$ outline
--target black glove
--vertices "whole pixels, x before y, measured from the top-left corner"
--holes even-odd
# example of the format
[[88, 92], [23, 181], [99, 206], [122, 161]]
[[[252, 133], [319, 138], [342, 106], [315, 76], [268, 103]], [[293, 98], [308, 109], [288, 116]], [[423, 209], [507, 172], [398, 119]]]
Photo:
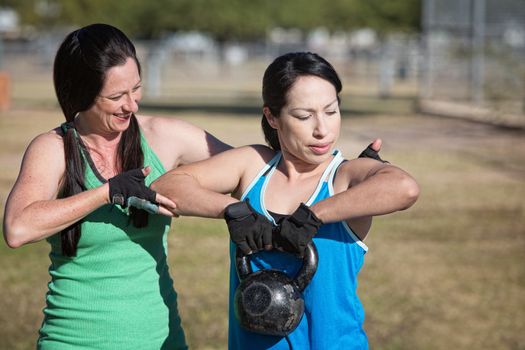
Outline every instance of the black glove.
[[303, 257], [306, 247], [322, 224], [322, 221], [316, 217], [314, 213], [302, 202], [298, 209], [293, 214], [282, 221], [280, 225], [280, 230], [276, 231], [274, 235], [273, 246], [278, 249]]
[[266, 217], [256, 212], [250, 205], [248, 201], [243, 201], [228, 205], [225, 209], [224, 215], [229, 231], [231, 240], [246, 254], [250, 254], [257, 251], [265, 248], [265, 246], [271, 245], [272, 239], [272, 231], [273, 225]]
[[138, 168], [124, 172], [113, 177], [108, 180], [109, 186], [109, 196], [111, 203], [120, 205], [125, 208], [131, 203], [138, 198], [139, 199], [145, 200], [153, 204], [158, 204], [156, 201], [156, 192], [145, 185], [145, 177], [141, 168]]
[[377, 150], [376, 152], [371, 146], [373, 145], [371, 144], [369, 145], [368, 145], [366, 149], [362, 151], [358, 158], [371, 158], [379, 161], [384, 163], [388, 163], [390, 162], [381, 159]]

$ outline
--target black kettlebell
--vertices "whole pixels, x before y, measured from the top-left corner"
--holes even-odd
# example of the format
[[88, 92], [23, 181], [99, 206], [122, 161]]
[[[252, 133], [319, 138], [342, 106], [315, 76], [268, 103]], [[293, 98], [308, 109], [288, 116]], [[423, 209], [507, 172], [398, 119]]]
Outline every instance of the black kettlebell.
[[300, 322], [304, 312], [304, 301], [301, 293], [311, 280], [317, 270], [318, 260], [317, 250], [313, 242], [310, 242], [305, 250], [302, 267], [293, 280], [284, 272], [273, 269], [260, 270], [253, 273], [248, 257], [238, 247], [236, 253], [236, 267], [240, 282], [234, 296], [234, 312], [241, 326], [246, 330], [266, 335], [285, 336], [294, 330]]

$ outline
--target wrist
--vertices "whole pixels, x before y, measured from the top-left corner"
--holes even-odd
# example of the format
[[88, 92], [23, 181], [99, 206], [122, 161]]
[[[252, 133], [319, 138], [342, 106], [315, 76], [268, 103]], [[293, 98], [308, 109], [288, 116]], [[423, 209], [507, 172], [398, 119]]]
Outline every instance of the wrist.
[[99, 187], [100, 195], [101, 200], [102, 198], [103, 204], [111, 204], [110, 193], [109, 183], [105, 182], [102, 186]]
[[223, 210], [223, 216], [226, 221], [234, 220], [251, 216], [252, 212], [247, 202], [241, 201], [233, 201], [227, 204]]
[[325, 217], [323, 208], [317, 204], [317, 203], [308, 208], [313, 216], [313, 218], [321, 224], [325, 223], [324, 217]]

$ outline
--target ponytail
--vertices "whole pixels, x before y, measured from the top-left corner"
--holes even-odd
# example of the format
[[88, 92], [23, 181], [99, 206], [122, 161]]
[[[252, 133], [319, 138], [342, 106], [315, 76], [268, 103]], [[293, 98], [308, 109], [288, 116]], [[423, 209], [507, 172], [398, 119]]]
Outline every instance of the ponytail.
[[[69, 197], [87, 190], [84, 184], [85, 162], [80, 149], [79, 141], [75, 134], [74, 123], [71, 121], [61, 125], [63, 136], [65, 159], [66, 167], [62, 186], [59, 197], [62, 198]], [[144, 156], [141, 145], [141, 138], [139, 125], [135, 115], [131, 115], [130, 125], [126, 131], [124, 131], [117, 147], [117, 158], [121, 168], [120, 172], [139, 168], [144, 166]], [[81, 224], [83, 220], [81, 219], [63, 230], [61, 233], [61, 251], [64, 256], [72, 257], [76, 255], [77, 247], [81, 234]], [[139, 229], [148, 225], [148, 213], [144, 210], [131, 207], [129, 209], [131, 223]]]
[[[61, 127], [63, 136], [65, 159], [65, 172], [63, 180], [63, 184], [59, 196], [61, 198], [68, 197], [86, 190], [84, 183], [85, 164], [80, 153], [80, 150], [77, 144], [73, 122], [63, 123]], [[76, 255], [77, 246], [81, 233], [80, 226], [82, 219], [66, 228], [61, 233], [61, 244], [62, 254], [69, 257]]]

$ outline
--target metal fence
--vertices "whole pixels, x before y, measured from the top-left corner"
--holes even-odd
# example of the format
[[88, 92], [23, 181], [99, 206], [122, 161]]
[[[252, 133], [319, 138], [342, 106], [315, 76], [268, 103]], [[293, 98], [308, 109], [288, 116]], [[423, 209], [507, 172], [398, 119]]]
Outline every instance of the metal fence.
[[422, 110], [443, 114], [460, 115], [469, 117], [485, 119], [499, 123], [525, 126], [525, 0], [423, 0], [423, 49], [420, 92]]
[[[307, 33], [292, 29], [275, 28], [263, 41], [248, 43], [218, 43], [206, 34], [197, 32], [173, 33], [158, 40], [146, 42], [135, 40], [143, 70], [144, 103], [177, 106], [215, 103], [230, 104], [244, 103], [259, 107], [262, 76], [265, 68], [275, 57], [286, 52], [307, 50], [319, 53], [333, 64], [341, 76], [344, 85], [343, 94], [352, 95], [395, 97], [400, 95], [413, 97], [417, 96], [417, 87], [420, 57], [419, 36], [405, 35], [396, 35], [381, 37], [371, 30], [367, 29], [351, 32], [331, 33], [321, 28]], [[51, 79], [53, 58], [59, 44], [70, 29], [45, 32], [24, 41], [4, 40], [1, 70], [10, 75], [13, 106], [28, 104], [35, 105], [56, 103]]]

